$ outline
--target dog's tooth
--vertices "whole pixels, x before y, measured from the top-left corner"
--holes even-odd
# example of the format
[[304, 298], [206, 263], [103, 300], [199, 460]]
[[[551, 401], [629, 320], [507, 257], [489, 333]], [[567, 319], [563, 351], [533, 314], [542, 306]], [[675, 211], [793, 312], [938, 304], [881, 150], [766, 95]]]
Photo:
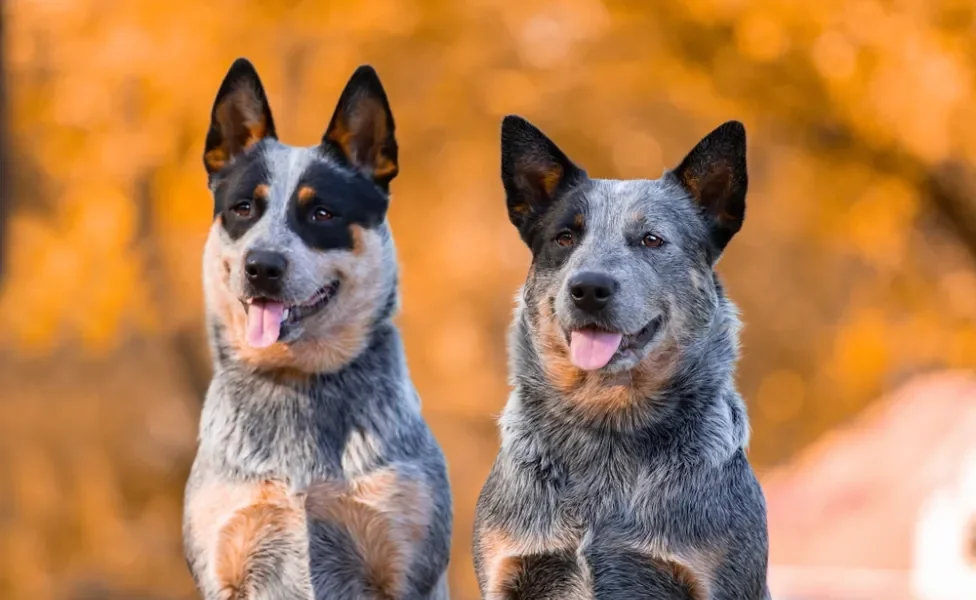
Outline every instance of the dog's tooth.
[[289, 308], [285, 308], [282, 313], [282, 321], [287, 320], [289, 316], [290, 309]]

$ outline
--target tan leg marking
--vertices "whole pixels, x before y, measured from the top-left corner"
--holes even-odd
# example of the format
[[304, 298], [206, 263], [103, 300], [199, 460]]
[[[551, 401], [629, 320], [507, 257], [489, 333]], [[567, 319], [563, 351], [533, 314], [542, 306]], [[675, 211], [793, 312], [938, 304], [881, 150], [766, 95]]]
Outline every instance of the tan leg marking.
[[279, 542], [286, 540], [295, 544], [302, 544], [305, 522], [302, 513], [294, 507], [278, 503], [257, 503], [249, 506], [237, 512], [220, 531], [215, 559], [215, 570], [217, 579], [221, 586], [221, 595], [229, 600], [249, 597], [253, 590], [249, 584], [251, 572], [254, 566], [252, 557], [256, 551], [271, 542]]
[[[251, 565], [249, 558], [264, 543], [289, 539], [301, 547], [306, 535], [304, 513], [299, 499], [290, 494], [283, 484], [275, 482], [258, 482], [240, 483], [214, 482], [197, 489], [187, 507], [188, 525], [193, 544], [204, 558], [215, 584], [221, 591], [222, 597], [233, 598], [240, 594], [246, 586]], [[302, 570], [307, 569], [307, 563], [290, 567]]]
[[408, 572], [414, 561], [419, 544], [426, 536], [432, 514], [432, 496], [426, 483], [401, 476], [392, 470], [382, 470], [376, 473], [356, 479], [350, 485], [334, 482], [317, 482], [307, 490], [306, 506], [309, 518], [342, 526], [354, 538], [359, 553], [367, 566], [373, 586], [388, 598], [402, 597]]
[[522, 569], [522, 557], [526, 555], [560, 551], [577, 548], [582, 540], [574, 533], [567, 532], [562, 535], [532, 538], [528, 537], [516, 538], [500, 530], [487, 530], [476, 534], [485, 569], [485, 600], [502, 598], [505, 591]]
[[680, 552], [672, 552], [663, 548], [658, 544], [644, 546], [634, 546], [636, 551], [648, 556], [650, 562], [665, 572], [670, 572], [675, 579], [688, 587], [694, 600], [711, 600], [713, 596], [713, 590], [715, 573], [725, 557], [725, 548], [717, 548], [706, 550], [687, 549]]

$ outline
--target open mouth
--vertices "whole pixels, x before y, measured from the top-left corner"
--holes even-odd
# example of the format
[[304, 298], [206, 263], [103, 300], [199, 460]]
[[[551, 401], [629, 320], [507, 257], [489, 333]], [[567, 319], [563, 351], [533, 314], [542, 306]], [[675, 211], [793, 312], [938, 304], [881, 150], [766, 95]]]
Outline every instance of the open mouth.
[[663, 316], [657, 316], [644, 327], [634, 334], [626, 334], [595, 327], [588, 327], [572, 330], [569, 334], [570, 359], [574, 366], [587, 371], [598, 370], [605, 367], [615, 359], [629, 354], [638, 355], [655, 337], [663, 324]]
[[328, 285], [322, 288], [305, 303], [289, 306], [283, 310], [283, 324], [292, 324], [300, 320], [319, 312], [327, 306], [336, 294], [340, 286], [339, 280], [335, 280]]
[[318, 313], [326, 307], [339, 290], [340, 284], [339, 280], [335, 280], [321, 288], [307, 300], [301, 303], [288, 305], [278, 300], [257, 297], [241, 301], [247, 314], [246, 337], [249, 345], [256, 348], [264, 348], [278, 341], [284, 328], [294, 325], [301, 320]]

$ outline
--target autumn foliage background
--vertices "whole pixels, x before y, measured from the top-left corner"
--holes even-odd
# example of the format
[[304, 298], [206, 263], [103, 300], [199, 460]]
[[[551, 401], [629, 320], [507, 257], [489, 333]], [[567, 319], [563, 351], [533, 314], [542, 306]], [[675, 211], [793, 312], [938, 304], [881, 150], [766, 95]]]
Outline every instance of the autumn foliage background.
[[213, 95], [234, 57], [250, 57], [264, 79], [281, 139], [297, 145], [317, 142], [347, 78], [360, 63], [373, 63], [385, 83], [397, 121], [401, 161], [390, 216], [402, 263], [402, 324], [411, 368], [429, 420], [449, 459], [457, 512], [451, 581], [456, 599], [476, 598], [469, 547], [473, 507], [498, 445], [494, 420], [507, 398], [504, 333], [530, 257], [506, 218], [499, 176], [499, 125], [503, 114], [518, 113], [538, 124], [595, 177], [658, 177], [716, 125], [734, 117], [748, 126], [751, 185], [746, 223], [719, 266], [746, 324], [739, 381], [753, 418], [751, 457], [760, 473], [790, 460], [799, 450], [910, 376], [931, 369], [976, 367], [976, 96], [976, 8], [963, 0], [742, 1], [504, 0], [236, 1], [8, 0], [0, 4], [5, 105], [0, 290], [0, 598], [193, 598], [180, 544], [182, 488], [194, 450], [197, 418], [210, 370], [202, 320], [200, 257], [212, 210], [200, 159]]

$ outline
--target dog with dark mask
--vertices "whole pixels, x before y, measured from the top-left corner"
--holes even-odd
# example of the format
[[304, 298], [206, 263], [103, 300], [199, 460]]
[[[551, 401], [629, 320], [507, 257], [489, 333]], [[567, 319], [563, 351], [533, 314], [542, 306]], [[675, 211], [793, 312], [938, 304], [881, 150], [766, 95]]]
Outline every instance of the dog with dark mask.
[[397, 308], [397, 263], [387, 215], [390, 182], [398, 173], [398, 151], [390, 105], [374, 69], [363, 65], [350, 77], [320, 144], [307, 148], [279, 143], [269, 104], [255, 69], [243, 58], [230, 67], [213, 105], [204, 161], [214, 202], [214, 218], [203, 259], [207, 321], [215, 368], [201, 417], [198, 452], [185, 490], [184, 551], [195, 582], [206, 599], [445, 599], [452, 523], [451, 496], [443, 454], [421, 415], [419, 399], [409, 377], [400, 336], [391, 319]]

